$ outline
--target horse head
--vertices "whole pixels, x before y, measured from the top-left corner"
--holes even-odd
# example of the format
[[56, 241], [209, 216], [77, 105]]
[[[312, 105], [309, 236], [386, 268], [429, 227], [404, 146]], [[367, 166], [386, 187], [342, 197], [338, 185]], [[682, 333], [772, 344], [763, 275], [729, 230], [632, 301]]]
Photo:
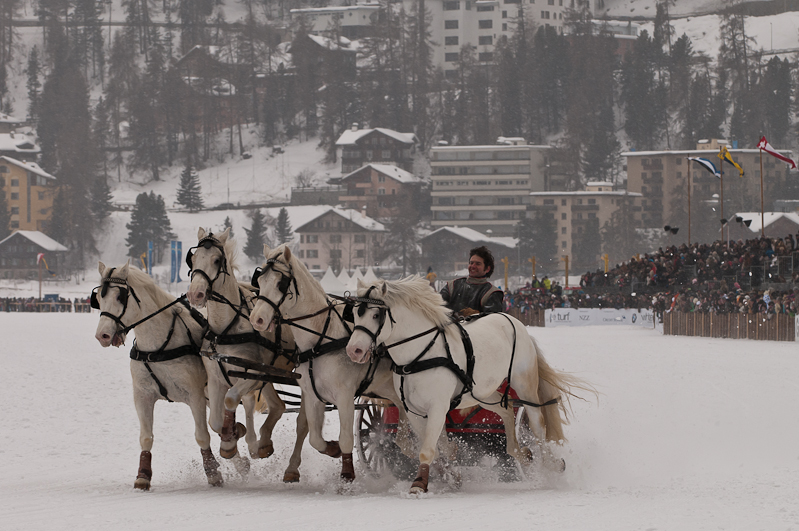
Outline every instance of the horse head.
[[[100, 285], [93, 290], [91, 296], [91, 306], [101, 311], [101, 315], [95, 336], [99, 343], [104, 347], [113, 346], [118, 347], [124, 344], [127, 332], [126, 327], [122, 319], [124, 315], [128, 321], [132, 322], [138, 310], [139, 300], [128, 283], [128, 278], [130, 266], [128, 260], [123, 267], [107, 267], [103, 262], [99, 262], [98, 268], [100, 275]], [[133, 306], [129, 305], [132, 297], [137, 304]]]
[[271, 251], [268, 246], [264, 244], [264, 251], [265, 263], [254, 271], [251, 283], [258, 291], [255, 303], [250, 315], [250, 321], [253, 327], [259, 331], [267, 330], [271, 331], [282, 314], [297, 303], [297, 283], [292, 264], [292, 254], [290, 248], [284, 244]]
[[230, 228], [226, 229], [222, 234], [216, 235], [201, 228], [198, 231], [198, 244], [189, 250], [186, 257], [186, 262], [190, 271], [191, 283], [186, 297], [193, 306], [201, 308], [205, 306], [214, 287], [216, 281], [224, 282], [224, 277], [229, 275], [228, 252], [227, 245], [230, 234]]
[[359, 278], [357, 284], [357, 296], [354, 300], [355, 304], [353, 332], [346, 348], [347, 354], [354, 363], [365, 363], [369, 361], [377, 345], [384, 342], [391, 333], [392, 326], [386, 326], [387, 317], [393, 322], [390, 316], [390, 310], [383, 299], [387, 292], [387, 285], [385, 281], [381, 280], [367, 285]]

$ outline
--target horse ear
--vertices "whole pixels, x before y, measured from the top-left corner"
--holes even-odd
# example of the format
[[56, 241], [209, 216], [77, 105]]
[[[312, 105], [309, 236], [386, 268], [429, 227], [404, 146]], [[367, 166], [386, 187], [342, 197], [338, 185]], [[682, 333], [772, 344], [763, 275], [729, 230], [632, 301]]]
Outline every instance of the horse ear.
[[198, 240], [201, 240], [204, 236], [205, 238], [206, 233], [205, 229], [203, 227], [199, 227], [197, 236]]
[[128, 260], [123, 267], [119, 270], [120, 272], [120, 276], [123, 278], [127, 279], [130, 266], [130, 261], [128, 258]]
[[290, 262], [292, 254], [290, 248], [287, 246], [285, 246], [283, 254], [284, 256], [284, 258], [287, 263]]
[[387, 291], [387, 284], [384, 279], [382, 282], [382, 290], [381, 288], [382, 295], [386, 295]]
[[218, 238], [220, 242], [224, 244], [227, 240], [229, 238], [230, 234], [231, 227], [228, 227]]
[[364, 283], [360, 277], [358, 278], [357, 279], [357, 290], [359, 291], [366, 288], [366, 284]]
[[106, 268], [105, 264], [101, 261], [99, 261], [98, 264], [98, 270], [100, 274], [101, 278], [103, 278], [105, 273]]
[[268, 258], [268, 256], [271, 250], [267, 244], [264, 244], [263, 247], [263, 252], [264, 258]]

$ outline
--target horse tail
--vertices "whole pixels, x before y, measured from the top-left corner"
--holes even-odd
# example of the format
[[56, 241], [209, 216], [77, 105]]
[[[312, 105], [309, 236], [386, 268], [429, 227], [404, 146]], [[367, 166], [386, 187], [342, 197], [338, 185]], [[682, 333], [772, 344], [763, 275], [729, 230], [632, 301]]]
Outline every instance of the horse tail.
[[584, 399], [575, 393], [576, 389], [597, 395], [596, 391], [593, 386], [584, 380], [566, 372], [559, 371], [551, 367], [545, 359], [535, 339], [531, 337], [537, 354], [538, 376], [539, 380], [538, 384], [539, 396], [541, 404], [553, 399], [558, 399], [558, 403], [540, 408], [543, 418], [544, 426], [547, 440], [555, 442], [565, 442], [566, 440], [562, 427], [569, 424], [569, 413], [571, 409], [570, 398]]

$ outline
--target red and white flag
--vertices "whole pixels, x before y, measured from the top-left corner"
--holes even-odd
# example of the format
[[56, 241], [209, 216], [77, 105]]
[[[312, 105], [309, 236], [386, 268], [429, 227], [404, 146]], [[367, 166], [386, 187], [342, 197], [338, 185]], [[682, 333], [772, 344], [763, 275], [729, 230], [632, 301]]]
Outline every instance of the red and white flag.
[[44, 253], [38, 253], [37, 258], [37, 266], [40, 262], [44, 257]]
[[779, 159], [791, 165], [792, 170], [797, 168], [796, 163], [791, 159], [777, 152], [767, 141], [764, 135], [760, 140], [757, 147], [762, 150]]

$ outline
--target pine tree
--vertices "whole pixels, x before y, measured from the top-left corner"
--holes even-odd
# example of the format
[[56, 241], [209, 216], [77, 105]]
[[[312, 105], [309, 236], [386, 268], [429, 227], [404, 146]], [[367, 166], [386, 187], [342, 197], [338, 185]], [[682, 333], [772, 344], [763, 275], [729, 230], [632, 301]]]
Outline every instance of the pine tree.
[[289, 217], [286, 208], [281, 208], [278, 215], [276, 227], [276, 233], [277, 243], [281, 244], [289, 242], [293, 239], [293, 234], [291, 225], [289, 221]]
[[764, 99], [765, 115], [769, 142], [773, 145], [783, 145], [790, 127], [791, 103], [791, 67], [787, 58], [782, 61], [776, 55], [767, 63], [764, 77], [762, 94]]
[[403, 276], [419, 271], [421, 255], [419, 251], [417, 229], [419, 218], [412, 209], [407, 209], [393, 219], [387, 226], [388, 232], [385, 239], [376, 254], [376, 260], [381, 261], [389, 260], [402, 265]]
[[556, 258], [558, 248], [557, 243], [557, 226], [553, 214], [549, 212], [540, 212], [533, 218], [524, 218], [520, 220], [515, 229], [518, 241], [519, 253], [522, 258], [535, 257], [537, 266], [548, 272], [553, 270], [557, 267]]
[[129, 232], [126, 242], [129, 248], [129, 256], [137, 258], [147, 251], [147, 241], [153, 241], [154, 259], [156, 263], [161, 262], [166, 244], [176, 236], [172, 233], [171, 224], [167, 215], [164, 200], [160, 195], [150, 192], [149, 194], [143, 193], [137, 196], [135, 205], [131, 215], [131, 222], [125, 225]]
[[193, 212], [201, 210], [204, 206], [201, 194], [201, 190], [198, 173], [190, 166], [186, 166], [181, 174], [180, 182], [176, 199], [178, 203]]
[[612, 262], [619, 262], [628, 260], [640, 249], [633, 212], [632, 197], [626, 196], [617, 200], [618, 206], [604, 226], [601, 231], [603, 247], [609, 255]]
[[230, 229], [229, 235], [229, 239], [234, 239], [234, 234], [233, 229], [232, 222], [229, 216], [226, 216], [225, 221], [224, 219], [223, 226], [221, 232], [223, 232], [226, 230]]
[[11, 232], [10, 228], [11, 216], [6, 199], [6, 193], [2, 190], [3, 186], [0, 186], [0, 241], [6, 238]]
[[130, 114], [128, 138], [128, 142], [133, 148], [133, 154], [129, 160], [129, 169], [141, 169], [149, 171], [154, 181], [160, 180], [160, 167], [166, 163], [166, 155], [164, 147], [164, 140], [159, 123], [160, 117], [163, 113], [162, 98], [165, 84], [165, 68], [163, 52], [159, 37], [154, 35], [154, 42], [150, 48], [149, 58], [142, 79], [134, 84], [136, 89], [133, 94], [130, 105]]
[[573, 270], [587, 270], [593, 268], [598, 260], [601, 252], [601, 239], [598, 218], [589, 218], [582, 223], [578, 228], [578, 234], [572, 248], [573, 256]]
[[28, 115], [31, 121], [37, 121], [39, 112], [39, 103], [41, 84], [39, 77], [41, 73], [41, 66], [39, 62], [39, 54], [38, 49], [35, 45], [31, 50], [28, 59], [26, 71], [27, 77], [27, 81], [26, 85], [29, 102], [28, 111]]
[[112, 209], [112, 196], [106, 178], [103, 174], [96, 177], [90, 191], [90, 208], [95, 220], [100, 223], [109, 215]]
[[244, 228], [247, 237], [246, 244], [244, 248], [244, 254], [256, 262], [259, 259], [263, 256], [263, 249], [264, 243], [268, 243], [266, 236], [267, 228], [265, 218], [261, 210], [256, 208], [249, 212], [248, 216], [251, 220], [251, 225], [250, 229]]

